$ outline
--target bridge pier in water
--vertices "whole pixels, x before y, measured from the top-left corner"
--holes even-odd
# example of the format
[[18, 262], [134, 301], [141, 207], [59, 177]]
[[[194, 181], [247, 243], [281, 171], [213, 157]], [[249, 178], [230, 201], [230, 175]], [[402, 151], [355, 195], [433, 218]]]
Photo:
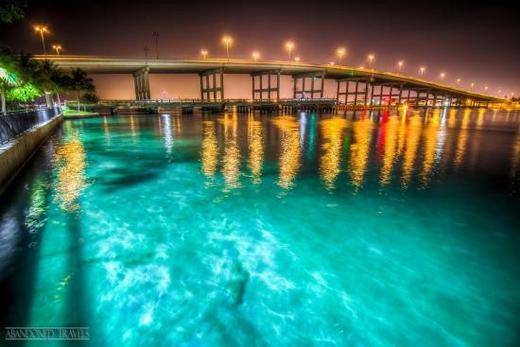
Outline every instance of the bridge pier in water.
[[150, 92], [149, 73], [149, 68], [146, 66], [133, 73], [134, 84], [135, 90], [136, 100], [148, 100], [151, 96]]
[[[396, 107], [405, 104], [415, 107], [487, 107], [495, 101], [488, 97], [450, 87], [440, 86], [430, 83], [420, 83], [416, 81], [398, 80], [393, 76], [383, 76], [379, 73], [352, 74], [347, 76], [341, 71], [331, 71], [327, 68], [311, 68], [307, 71], [285, 69], [281, 67], [248, 70], [241, 67], [239, 71], [230, 70], [225, 64], [219, 66], [202, 70], [196, 70], [200, 84], [200, 98], [187, 101], [177, 100], [151, 100], [150, 85], [150, 65], [145, 65], [132, 73], [135, 91], [135, 103], [128, 108], [136, 110], [157, 106], [158, 110], [178, 109], [182, 112], [191, 112], [197, 108], [207, 111], [219, 112], [231, 107], [240, 112], [260, 111], [270, 113], [280, 112], [285, 113], [293, 113], [299, 111], [312, 111], [339, 112], [358, 109]], [[251, 79], [251, 96], [242, 100], [229, 100], [224, 97], [224, 73], [248, 73]], [[281, 75], [292, 76], [292, 99], [281, 100]], [[326, 79], [336, 82], [336, 89], [328, 99], [323, 99]]]

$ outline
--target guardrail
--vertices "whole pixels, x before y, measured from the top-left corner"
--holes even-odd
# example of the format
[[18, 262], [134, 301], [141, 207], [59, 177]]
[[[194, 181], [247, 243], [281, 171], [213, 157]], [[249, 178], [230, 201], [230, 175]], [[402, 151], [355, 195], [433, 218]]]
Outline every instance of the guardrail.
[[51, 119], [59, 114], [60, 110], [57, 108], [32, 108], [34, 109], [29, 109], [10, 112], [4, 115], [0, 115], [0, 145], [3, 145], [8, 142], [34, 127]]

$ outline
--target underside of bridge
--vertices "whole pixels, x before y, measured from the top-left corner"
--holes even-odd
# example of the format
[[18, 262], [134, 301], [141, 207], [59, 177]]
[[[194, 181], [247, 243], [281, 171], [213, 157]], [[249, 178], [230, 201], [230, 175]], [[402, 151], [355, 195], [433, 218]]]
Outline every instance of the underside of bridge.
[[224, 89], [225, 74], [248, 74], [251, 78], [251, 93], [249, 100], [267, 102], [280, 102], [281, 75], [291, 76], [292, 96], [293, 100], [315, 100], [324, 98], [325, 80], [333, 80], [336, 84], [335, 103], [346, 107], [369, 106], [375, 107], [397, 105], [404, 103], [430, 107], [451, 105], [456, 106], [485, 106], [495, 103], [503, 103], [504, 99], [477, 93], [408, 76], [380, 71], [354, 68], [343, 66], [320, 65], [286, 62], [256, 62], [236, 59], [229, 61], [216, 59], [198, 60], [145, 60], [134, 58], [118, 58], [67, 56], [58, 57], [36, 57], [40, 59], [50, 59], [62, 68], [82, 68], [90, 74], [133, 74], [136, 100], [150, 100], [150, 73], [173, 74], [198, 74], [200, 81], [200, 102], [221, 102], [226, 100]]

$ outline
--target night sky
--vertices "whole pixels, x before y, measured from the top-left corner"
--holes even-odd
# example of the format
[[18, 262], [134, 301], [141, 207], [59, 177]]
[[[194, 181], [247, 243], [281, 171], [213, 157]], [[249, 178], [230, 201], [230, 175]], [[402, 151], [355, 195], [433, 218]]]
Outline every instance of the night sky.
[[403, 71], [416, 76], [419, 65], [427, 66], [426, 78], [436, 79], [441, 71], [447, 72], [446, 82], [454, 83], [456, 78], [462, 78], [462, 86], [474, 81], [481, 92], [484, 85], [488, 85], [490, 95], [501, 89], [506, 94], [520, 95], [520, 1], [429, 1], [425, 3], [418, 1], [286, 1], [201, 1], [197, 0], [181, 1], [29, 1], [25, 19], [14, 24], [0, 24], [0, 42], [13, 49], [41, 53], [41, 45], [31, 26], [35, 24], [47, 24], [52, 33], [48, 38], [49, 45], [58, 41], [63, 45], [65, 54], [85, 54], [115, 56], [144, 56], [143, 46], [149, 46], [151, 56], [156, 56], [152, 32], [159, 32], [159, 54], [161, 58], [186, 57], [197, 57], [201, 48], [208, 48], [210, 56], [224, 56], [225, 52], [220, 42], [223, 33], [230, 33], [236, 39], [231, 56], [248, 58], [253, 50], [259, 50], [265, 59], [283, 59], [287, 57], [282, 43], [289, 38], [297, 43], [296, 52], [304, 62], [325, 63], [334, 60], [334, 49], [341, 45], [348, 49], [345, 65], [360, 66], [369, 52], [376, 53], [374, 67], [393, 72], [399, 59], [405, 60]]

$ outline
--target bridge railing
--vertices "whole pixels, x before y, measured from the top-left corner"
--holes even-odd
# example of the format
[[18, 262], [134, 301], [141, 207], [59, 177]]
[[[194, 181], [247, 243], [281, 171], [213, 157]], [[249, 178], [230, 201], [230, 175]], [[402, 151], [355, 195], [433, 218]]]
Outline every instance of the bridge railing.
[[30, 108], [32, 109], [27, 109], [9, 112], [4, 115], [0, 115], [0, 145], [3, 145], [39, 124], [46, 122], [59, 114], [60, 110], [57, 108]]
[[103, 100], [99, 101], [98, 106], [139, 106], [162, 105], [175, 105], [198, 104], [234, 103], [313, 103], [320, 102], [329, 103], [336, 102], [336, 98], [313, 98], [315, 99], [307, 98], [282, 98], [277, 101], [273, 99], [269, 100], [265, 99], [235, 99], [213, 100], [189, 99], [159, 99], [137, 100]]

